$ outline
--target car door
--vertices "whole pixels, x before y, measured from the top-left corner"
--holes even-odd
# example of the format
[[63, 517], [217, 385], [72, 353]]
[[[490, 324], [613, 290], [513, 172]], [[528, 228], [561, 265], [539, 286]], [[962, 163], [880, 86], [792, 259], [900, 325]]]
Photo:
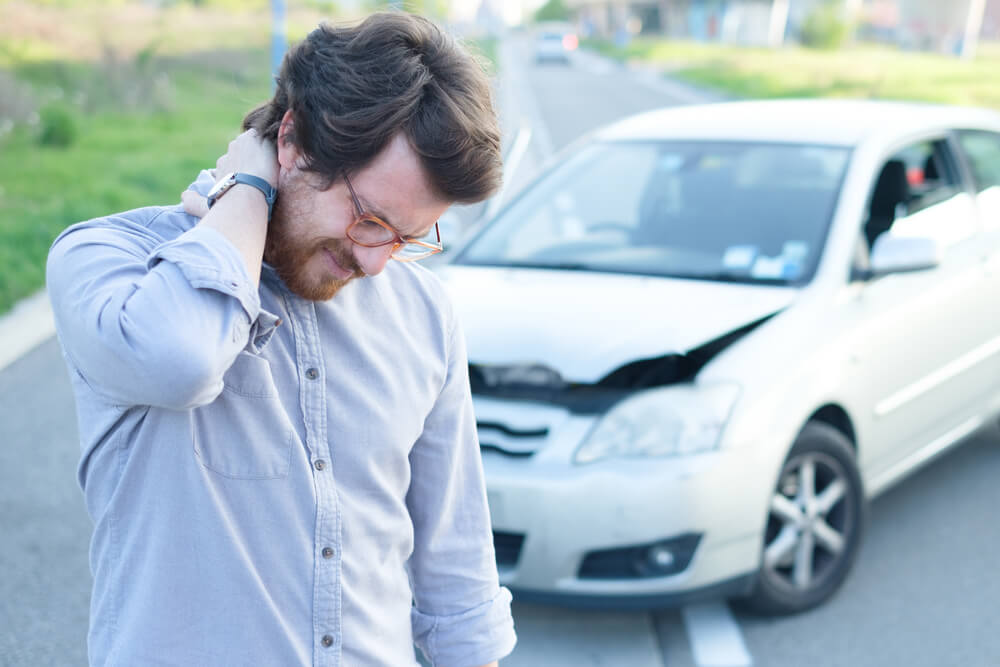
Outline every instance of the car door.
[[970, 355], [992, 337], [992, 327], [980, 324], [978, 308], [984, 285], [980, 230], [973, 198], [964, 185], [956, 155], [946, 137], [942, 136], [906, 144], [888, 158], [876, 175], [862, 232], [865, 246], [871, 247], [884, 232], [900, 236], [930, 237], [937, 240], [943, 250], [939, 266], [931, 269], [874, 277], [861, 286], [855, 306], [860, 310], [855, 355], [859, 362], [858, 390], [868, 414], [864, 455], [872, 474], [890, 474], [925, 446], [959, 431], [982, 406], [985, 390], [993, 381], [989, 372], [973, 363]]
[[[982, 228], [982, 242], [980, 247], [984, 268], [986, 285], [981, 294], [978, 309], [985, 325], [993, 334], [994, 347], [1000, 347], [1000, 131], [964, 130], [956, 133], [957, 144], [967, 166]], [[997, 400], [988, 409], [1000, 409], [1000, 348], [982, 363], [991, 367], [995, 380], [989, 395]]]
[[957, 133], [956, 137], [970, 175], [983, 231], [983, 256], [985, 263], [991, 292], [995, 295], [1000, 287], [1000, 131], [996, 132], [977, 130], [964, 130]]

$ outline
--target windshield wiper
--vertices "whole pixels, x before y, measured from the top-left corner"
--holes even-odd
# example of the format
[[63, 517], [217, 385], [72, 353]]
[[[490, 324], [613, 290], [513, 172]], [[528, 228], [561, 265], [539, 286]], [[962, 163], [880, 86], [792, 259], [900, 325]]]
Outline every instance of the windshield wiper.
[[723, 272], [716, 272], [693, 274], [678, 274], [674, 276], [678, 278], [746, 284], [789, 285], [794, 282], [786, 278], [756, 277], [748, 275], [722, 271]]
[[551, 269], [556, 270], [582, 271], [589, 270], [593, 270], [592, 266], [578, 262], [559, 262], [549, 263], [527, 262], [496, 262], [482, 261], [465, 262], [470, 265], [489, 266], [493, 266], [501, 268]]

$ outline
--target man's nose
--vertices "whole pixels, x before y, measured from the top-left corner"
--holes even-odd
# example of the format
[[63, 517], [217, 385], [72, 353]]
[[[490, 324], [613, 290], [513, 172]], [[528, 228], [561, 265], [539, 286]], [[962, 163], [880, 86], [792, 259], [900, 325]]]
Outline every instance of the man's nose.
[[381, 272], [390, 258], [394, 248], [393, 244], [369, 248], [355, 244], [354, 247], [354, 256], [359, 266], [364, 273], [369, 276], [374, 276]]

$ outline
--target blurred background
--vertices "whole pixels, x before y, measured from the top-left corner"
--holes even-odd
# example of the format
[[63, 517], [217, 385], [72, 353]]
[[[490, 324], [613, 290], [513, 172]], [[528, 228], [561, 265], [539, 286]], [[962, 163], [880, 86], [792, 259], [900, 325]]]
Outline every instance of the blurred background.
[[[639, 111], [718, 100], [797, 97], [881, 98], [962, 104], [1000, 109], [1000, 0], [433, 0], [394, 2], [367, 0], [0, 0], [0, 536], [0, 665], [84, 665], [90, 581], [86, 557], [90, 528], [75, 477], [77, 446], [72, 397], [42, 294], [46, 251], [59, 231], [76, 221], [141, 206], [172, 204], [202, 168], [210, 167], [238, 130], [244, 113], [269, 95], [275, 55], [324, 20], [349, 21], [388, 7], [427, 15], [464, 40], [490, 70], [504, 134], [505, 188], [491, 201], [450, 211], [441, 227], [449, 246], [502, 207], [573, 142], [596, 128]], [[514, 602], [520, 644], [504, 665], [718, 665], [983, 665], [1000, 665], [1000, 645], [985, 630], [996, 611], [997, 575], [991, 557], [1000, 545], [995, 519], [996, 438], [986, 434], [878, 498], [856, 570], [838, 597], [817, 610], [790, 618], [766, 619], [732, 610], [723, 602], [653, 612], [585, 611]], [[929, 539], [930, 524], [948, 527], [949, 540]]]

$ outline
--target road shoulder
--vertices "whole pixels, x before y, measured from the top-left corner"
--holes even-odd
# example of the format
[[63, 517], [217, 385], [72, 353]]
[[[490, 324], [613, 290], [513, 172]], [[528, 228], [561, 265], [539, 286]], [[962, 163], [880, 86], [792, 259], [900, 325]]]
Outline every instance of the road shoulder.
[[47, 294], [44, 289], [31, 296], [20, 301], [7, 313], [0, 316], [0, 371], [51, 337], [55, 332], [54, 320]]

